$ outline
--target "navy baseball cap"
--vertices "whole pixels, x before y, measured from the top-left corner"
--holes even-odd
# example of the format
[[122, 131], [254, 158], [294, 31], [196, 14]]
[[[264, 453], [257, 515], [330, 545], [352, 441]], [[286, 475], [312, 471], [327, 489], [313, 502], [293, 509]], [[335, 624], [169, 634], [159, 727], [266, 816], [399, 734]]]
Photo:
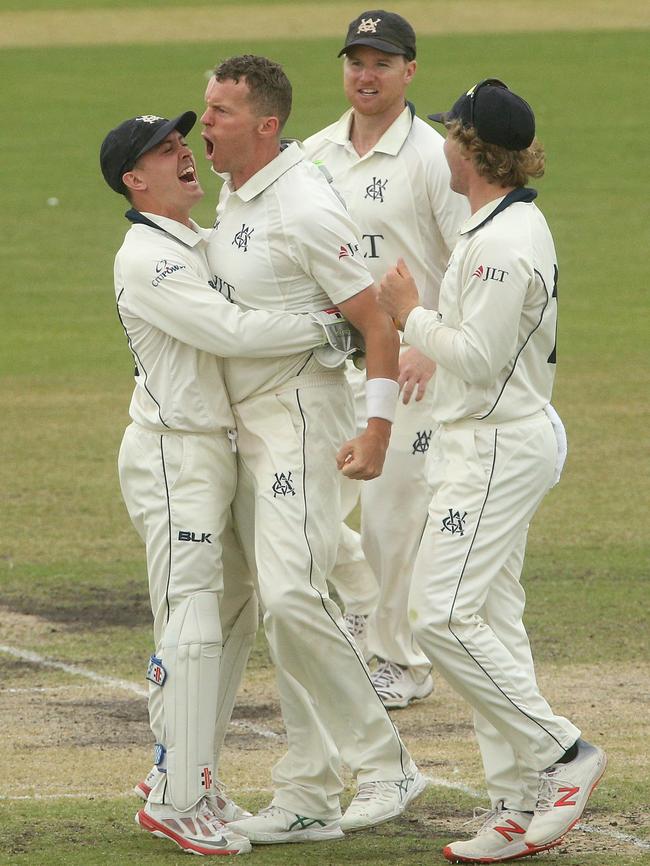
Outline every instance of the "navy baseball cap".
[[389, 54], [400, 54], [405, 56], [408, 61], [413, 60], [416, 55], [416, 38], [414, 30], [408, 22], [400, 15], [379, 9], [367, 11], [362, 13], [350, 23], [344, 46], [338, 54], [339, 57], [352, 47], [358, 45], [371, 47]]
[[535, 117], [532, 109], [526, 101], [512, 91], [501, 80], [490, 78], [478, 83], [460, 97], [448, 112], [428, 115], [429, 119], [437, 122], [446, 123], [453, 120], [459, 120], [464, 128], [474, 127], [479, 138], [485, 142], [497, 145], [509, 150], [522, 150], [531, 145], [535, 135]]
[[171, 120], [154, 115], [142, 115], [126, 120], [107, 134], [100, 148], [100, 163], [103, 176], [110, 187], [119, 194], [123, 194], [127, 191], [122, 180], [123, 174], [131, 169], [138, 158], [161, 142], [174, 130], [178, 130], [183, 136], [187, 135], [196, 123], [197, 115], [192, 111], [187, 111]]

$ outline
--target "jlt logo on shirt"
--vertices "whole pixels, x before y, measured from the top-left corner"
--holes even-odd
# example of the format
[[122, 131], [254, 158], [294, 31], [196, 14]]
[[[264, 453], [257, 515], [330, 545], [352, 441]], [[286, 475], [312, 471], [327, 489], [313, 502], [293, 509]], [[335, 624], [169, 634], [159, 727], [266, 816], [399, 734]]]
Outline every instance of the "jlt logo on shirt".
[[214, 275], [212, 280], [208, 280], [208, 284], [214, 289], [224, 296], [228, 301], [233, 302], [233, 298], [234, 286], [217, 275]]
[[341, 245], [339, 249], [338, 259], [340, 260], [344, 257], [349, 256], [354, 256], [359, 250], [358, 244], [354, 243], [346, 243], [348, 244]]
[[504, 277], [510, 272], [490, 266], [485, 267], [482, 263], [474, 272], [471, 276], [479, 277], [482, 281], [486, 281], [489, 279], [503, 283]]

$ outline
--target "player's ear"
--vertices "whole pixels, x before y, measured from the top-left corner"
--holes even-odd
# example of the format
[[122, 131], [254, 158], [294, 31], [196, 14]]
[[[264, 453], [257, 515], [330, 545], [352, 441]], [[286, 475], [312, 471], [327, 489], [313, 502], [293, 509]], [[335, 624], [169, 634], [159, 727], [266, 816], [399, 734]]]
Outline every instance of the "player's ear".
[[136, 191], [141, 191], [147, 188], [146, 182], [141, 174], [135, 169], [133, 169], [123, 174], [122, 179], [123, 183], [128, 189]]
[[417, 66], [417, 62], [414, 60], [407, 62], [405, 72], [405, 83], [409, 84], [413, 78], [416, 72]]
[[280, 132], [280, 122], [278, 118], [274, 116], [265, 116], [260, 118], [258, 125], [258, 133], [265, 137], [277, 137]]

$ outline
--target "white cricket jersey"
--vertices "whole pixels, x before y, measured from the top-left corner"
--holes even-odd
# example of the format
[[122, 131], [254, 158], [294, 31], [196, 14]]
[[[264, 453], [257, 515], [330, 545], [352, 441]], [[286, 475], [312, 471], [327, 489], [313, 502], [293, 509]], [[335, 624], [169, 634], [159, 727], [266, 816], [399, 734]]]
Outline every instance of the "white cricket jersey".
[[533, 202], [536, 191], [520, 188], [482, 207], [465, 222], [442, 283], [438, 311], [433, 312], [417, 306], [408, 316], [404, 338], [438, 363], [434, 380], [434, 418], [439, 422], [451, 422], [467, 418], [484, 419], [495, 424], [518, 419], [540, 410], [550, 401], [554, 378], [557, 311], [557, 261], [552, 237], [544, 216]]
[[449, 189], [450, 173], [443, 151], [444, 138], [414, 114], [409, 103], [370, 152], [360, 157], [349, 140], [354, 109], [348, 110], [339, 120], [307, 139], [303, 145], [308, 157], [329, 171], [360, 231], [362, 256], [377, 284], [388, 268], [394, 266], [399, 256], [404, 258], [416, 281], [423, 306], [433, 308], [437, 306], [440, 285], [450, 253], [457, 241], [459, 228], [469, 214], [468, 200]]
[[307, 317], [257, 311], [244, 312], [226, 300], [217, 289], [207, 258], [208, 239], [211, 232], [192, 223], [192, 228], [162, 216], [130, 210], [127, 215], [133, 222], [115, 259], [114, 274], [118, 313], [136, 363], [135, 387], [130, 406], [131, 418], [146, 428], [157, 431], [215, 432], [235, 425], [224, 381], [222, 356], [250, 355], [264, 358], [286, 353], [287, 348], [299, 353], [322, 342], [321, 330]]
[[[233, 190], [228, 174], [221, 192], [215, 227], [210, 238], [208, 256], [216, 287], [242, 309], [283, 310], [291, 312], [308, 312], [320, 310], [347, 300], [372, 284], [372, 278], [360, 255], [357, 229], [329, 182], [318, 168], [306, 160], [300, 146], [294, 141], [238, 189]], [[288, 344], [285, 357], [273, 359], [239, 359], [226, 362], [225, 371], [228, 390], [234, 404], [252, 395], [278, 386], [297, 375], [322, 372], [324, 368], [307, 352], [296, 353]]]

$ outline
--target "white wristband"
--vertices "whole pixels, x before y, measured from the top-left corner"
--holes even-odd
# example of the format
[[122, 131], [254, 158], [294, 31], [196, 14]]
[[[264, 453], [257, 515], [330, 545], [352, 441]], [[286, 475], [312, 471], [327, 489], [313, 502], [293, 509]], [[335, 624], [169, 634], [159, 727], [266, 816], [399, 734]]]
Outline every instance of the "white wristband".
[[367, 418], [375, 417], [385, 419], [393, 423], [399, 391], [399, 386], [396, 380], [381, 378], [373, 378], [367, 380], [365, 390], [366, 394]]

